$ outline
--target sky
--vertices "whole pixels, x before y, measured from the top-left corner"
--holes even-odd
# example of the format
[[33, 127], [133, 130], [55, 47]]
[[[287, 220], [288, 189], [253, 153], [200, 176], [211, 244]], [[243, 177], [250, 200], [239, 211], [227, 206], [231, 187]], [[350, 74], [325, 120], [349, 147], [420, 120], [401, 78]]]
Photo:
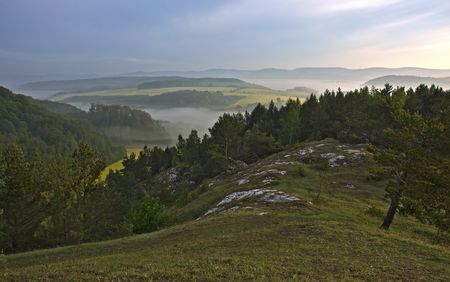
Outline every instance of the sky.
[[241, 69], [317, 67], [327, 66], [356, 68], [375, 67], [400, 67], [407, 66], [450, 69], [450, 1], [444, 0], [178, 0], [0, 0], [0, 74], [83, 73], [98, 73], [105, 74], [141, 71], [178, 70], [200, 70], [212, 68], [230, 68]]

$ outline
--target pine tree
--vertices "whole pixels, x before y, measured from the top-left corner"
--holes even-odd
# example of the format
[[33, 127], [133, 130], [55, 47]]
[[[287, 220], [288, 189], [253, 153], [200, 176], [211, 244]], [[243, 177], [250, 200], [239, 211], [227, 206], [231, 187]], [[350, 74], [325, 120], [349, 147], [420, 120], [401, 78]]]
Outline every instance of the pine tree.
[[393, 221], [396, 211], [412, 215], [425, 222], [432, 223], [440, 229], [445, 231], [449, 231], [450, 221], [449, 211], [450, 207], [450, 188], [449, 184], [450, 154], [447, 149], [450, 144], [447, 123], [436, 119], [426, 119], [416, 113], [411, 113], [401, 109], [395, 109], [393, 113], [397, 124], [396, 129], [390, 128], [385, 131], [388, 142], [387, 148], [371, 148], [377, 162], [383, 166], [382, 170], [378, 173], [389, 180], [386, 192], [391, 201], [387, 214], [381, 226], [382, 229], [388, 229]]
[[4, 234], [3, 244], [0, 248], [9, 251], [14, 252], [25, 249], [30, 245], [35, 231], [39, 222], [39, 209], [40, 185], [33, 181], [36, 172], [26, 158], [23, 152], [15, 143], [7, 147], [2, 153], [0, 157], [2, 165], [2, 173], [0, 187], [0, 218], [2, 230], [0, 232]]

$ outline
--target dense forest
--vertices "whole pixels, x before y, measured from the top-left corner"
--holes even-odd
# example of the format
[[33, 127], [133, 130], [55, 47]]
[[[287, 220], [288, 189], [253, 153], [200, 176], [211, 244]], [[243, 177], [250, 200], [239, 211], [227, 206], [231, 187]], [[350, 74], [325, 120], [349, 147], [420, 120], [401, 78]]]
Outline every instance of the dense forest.
[[137, 144], [141, 145], [156, 141], [163, 142], [167, 142], [170, 138], [169, 134], [168, 134], [160, 121], [155, 120], [146, 112], [130, 108], [126, 106], [92, 104], [87, 114], [87, 118], [95, 127], [99, 129], [115, 143], [124, 145]]
[[279, 108], [272, 103], [267, 107], [259, 104], [253, 111], [242, 114], [223, 114], [209, 130], [209, 135], [199, 136], [195, 130], [187, 137], [179, 136], [177, 144], [169, 148], [146, 147], [138, 154], [133, 154], [124, 160], [122, 170], [110, 173], [105, 182], [97, 180], [104, 165], [96, 152], [87, 144], [81, 143], [75, 153], [48, 166], [43, 166], [38, 155], [28, 159], [17, 145], [11, 145], [1, 153], [0, 182], [1, 199], [0, 208], [1, 248], [8, 252], [12, 252], [40, 247], [96, 240], [155, 230], [169, 224], [195, 218], [198, 214], [185, 215], [179, 218], [170, 218], [164, 207], [182, 207], [208, 187], [204, 180], [230, 170], [244, 162], [251, 163], [298, 142], [331, 138], [348, 143], [368, 143], [379, 167], [373, 171], [373, 176], [388, 182], [385, 195], [392, 203], [381, 228], [388, 229], [397, 211], [414, 216], [420, 220], [434, 225], [442, 232], [448, 232], [450, 225], [450, 193], [449, 189], [450, 153], [450, 133], [448, 129], [450, 118], [450, 92], [438, 87], [422, 85], [415, 89], [393, 88], [387, 84], [383, 89], [365, 88], [344, 93], [340, 91], [327, 91], [318, 97], [312, 95], [303, 103], [297, 100], [291, 100]]
[[[57, 156], [68, 155], [72, 154], [78, 145], [79, 140], [83, 140], [92, 146], [104, 157], [105, 161], [111, 161], [121, 159], [125, 154], [125, 148], [113, 146], [107, 137], [97, 130], [89, 121], [73, 117], [80, 115], [80, 111], [76, 110], [66, 113], [56, 113], [60, 111], [70, 110], [72, 107], [54, 103], [49, 103], [35, 100], [29, 97], [22, 95], [17, 95], [5, 88], [0, 87], [0, 145], [3, 149], [7, 144], [14, 143], [20, 146], [27, 156], [31, 156], [38, 152], [44, 156], [51, 158]], [[52, 107], [53, 111], [51, 112], [45, 109], [45, 107]]]

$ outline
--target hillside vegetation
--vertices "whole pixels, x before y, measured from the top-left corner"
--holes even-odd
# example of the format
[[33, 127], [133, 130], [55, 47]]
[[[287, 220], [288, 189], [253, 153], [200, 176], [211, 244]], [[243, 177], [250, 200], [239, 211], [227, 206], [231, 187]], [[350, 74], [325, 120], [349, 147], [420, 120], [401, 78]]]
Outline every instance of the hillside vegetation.
[[[286, 280], [290, 281], [307, 280], [392, 280], [447, 281], [450, 277], [450, 250], [444, 245], [437, 244], [433, 229], [410, 218], [399, 216], [395, 226], [388, 232], [381, 231], [378, 227], [388, 203], [383, 199], [384, 183], [370, 179], [368, 171], [374, 164], [371, 156], [364, 147], [340, 144], [332, 140], [299, 145], [243, 168], [211, 179], [207, 188], [192, 191], [193, 197], [189, 203], [174, 209], [172, 213], [196, 214], [194, 218], [215, 207], [225, 196], [237, 191], [247, 191], [253, 189], [274, 189], [299, 198], [291, 202], [265, 202], [252, 197], [231, 202], [226, 210], [153, 233], [134, 236], [116, 240], [32, 252], [7, 256], [0, 273], [6, 280], [83, 280], [87, 281], [100, 279], [115, 280], [156, 280], [160, 281], [187, 280]], [[318, 167], [322, 154], [335, 153], [345, 156], [345, 162], [323, 170]]]
[[200, 107], [221, 109], [228, 107], [238, 101], [242, 97], [229, 95], [230, 96], [225, 96], [220, 92], [213, 92], [190, 90], [180, 90], [180, 91], [164, 93], [162, 94], [153, 96], [141, 95], [111, 96], [89, 96], [85, 95], [81, 96], [75, 96], [62, 100], [64, 103], [99, 103], [111, 105], [115, 104], [129, 106], [137, 108], [165, 108], [188, 107]]
[[[38, 151], [42, 154], [48, 157], [53, 157], [72, 153], [77, 147], [79, 141], [83, 140], [92, 146], [102, 154], [106, 161], [113, 161], [122, 158], [125, 154], [125, 149], [122, 147], [116, 147], [112, 145], [108, 138], [99, 132], [86, 120], [75, 118], [70, 115], [79, 116], [80, 111], [70, 106], [44, 102], [35, 100], [27, 96], [14, 94], [6, 88], [0, 87], [0, 147], [4, 149], [8, 143], [16, 143], [21, 146], [28, 155], [32, 155]], [[47, 107], [53, 107], [52, 112], [45, 109]], [[63, 113], [67, 110], [70, 113]]]
[[160, 121], [155, 120], [146, 112], [130, 108], [126, 106], [93, 104], [87, 114], [87, 119], [97, 128], [102, 131], [105, 135], [109, 137], [111, 141], [117, 144], [125, 145], [128, 147], [135, 145], [141, 146], [155, 142], [170, 142], [170, 137]]
[[136, 87], [138, 89], [153, 89], [157, 88], [180, 87], [220, 87], [243, 88], [263, 89], [266, 88], [255, 84], [251, 84], [236, 78], [189, 78], [179, 77], [177, 78], [161, 80], [156, 80], [148, 82], [144, 82]]
[[133, 88], [160, 88], [184, 86], [202, 86], [221, 87], [221, 86], [249, 88], [265, 88], [254, 84], [251, 84], [241, 80], [232, 78], [190, 78], [174, 76], [155, 76], [151, 77], [143, 76], [120, 76], [118, 77], [110, 77], [83, 79], [69, 80], [40, 81], [27, 83], [21, 86], [25, 90], [51, 90], [61, 92], [81, 92]]
[[[187, 137], [179, 136], [176, 145], [164, 148], [147, 146], [123, 160], [121, 170], [111, 172], [102, 182], [100, 176], [105, 167], [95, 150], [82, 142], [75, 153], [56, 166], [45, 166], [37, 159], [25, 158], [14, 144], [0, 154], [0, 215], [1, 246], [8, 255], [2, 259], [3, 278], [13, 280], [45, 279], [94, 280], [319, 280], [402, 280], [445, 281], [449, 280], [450, 180], [450, 155], [449, 114], [450, 92], [438, 87], [422, 85], [415, 89], [394, 88], [387, 84], [383, 89], [362, 88], [345, 94], [341, 91], [327, 91], [318, 97], [311, 95], [304, 103], [292, 99], [279, 108], [272, 102], [268, 107], [258, 104], [251, 112], [221, 115], [206, 135], [200, 137], [194, 129]], [[117, 238], [154, 231], [156, 233], [96, 243], [16, 254], [21, 251]]]

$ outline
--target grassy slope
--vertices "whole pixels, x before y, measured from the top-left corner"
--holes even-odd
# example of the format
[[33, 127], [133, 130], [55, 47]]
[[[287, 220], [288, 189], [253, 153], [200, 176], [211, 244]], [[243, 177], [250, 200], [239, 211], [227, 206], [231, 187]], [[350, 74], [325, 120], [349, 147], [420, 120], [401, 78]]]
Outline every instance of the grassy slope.
[[[51, 98], [55, 101], [62, 101], [70, 97], [77, 96], [123, 96], [146, 95], [152, 96], [159, 95], [163, 93], [180, 91], [181, 90], [191, 90], [215, 92], [219, 91], [226, 95], [241, 96], [245, 97], [236, 103], [231, 107], [241, 106], [245, 106], [250, 104], [254, 104], [259, 102], [265, 104], [269, 103], [272, 100], [279, 98], [285, 102], [290, 96], [285, 96], [289, 93], [286, 92], [268, 89], [221, 87], [166, 87], [168, 88], [146, 89], [125, 89], [115, 90], [97, 91], [78, 93], [70, 93], [58, 95]], [[295, 94], [289, 94], [294, 98], [295, 98]]]
[[[108, 175], [111, 169], [113, 171], [121, 170], [123, 167], [123, 160], [119, 160], [108, 165], [103, 171], [100, 176], [100, 179], [105, 180]], [[127, 156], [129, 156], [134, 152], [137, 156], [142, 149], [143, 148], [127, 148]]]
[[[32, 252], [9, 256], [1, 277], [7, 279], [26, 280], [30, 279], [83, 280], [111, 279], [120, 280], [201, 280], [206, 281], [257, 280], [397, 280], [450, 281], [450, 252], [447, 246], [434, 243], [435, 230], [410, 218], [397, 216], [390, 232], [378, 230], [382, 215], [371, 215], [367, 213], [368, 204], [384, 210], [388, 205], [383, 199], [383, 183], [367, 181], [367, 170], [372, 164], [371, 158], [366, 162], [319, 172], [311, 166], [283, 157], [291, 152], [283, 152], [251, 166], [236, 174], [224, 175], [213, 180], [214, 184], [203, 193], [193, 192], [193, 201], [182, 207], [173, 208], [172, 212], [189, 218], [193, 218], [215, 204], [224, 196], [232, 192], [261, 187], [260, 179], [252, 177], [250, 183], [238, 186], [236, 182], [247, 173], [274, 168], [288, 170], [285, 176], [276, 176], [278, 184], [272, 187], [315, 203], [306, 207], [294, 207], [261, 205], [249, 210], [227, 212], [196, 221], [190, 221], [157, 232], [115, 240]], [[325, 146], [316, 149], [315, 155], [335, 149], [334, 141], [327, 141]], [[299, 166], [304, 168], [305, 177], [299, 177]], [[348, 183], [355, 185], [355, 189], [347, 189], [342, 186]], [[277, 160], [294, 162], [289, 164], [273, 164]], [[320, 187], [322, 191], [319, 201], [314, 200]], [[269, 212], [264, 215], [259, 215], [261, 211]]]

